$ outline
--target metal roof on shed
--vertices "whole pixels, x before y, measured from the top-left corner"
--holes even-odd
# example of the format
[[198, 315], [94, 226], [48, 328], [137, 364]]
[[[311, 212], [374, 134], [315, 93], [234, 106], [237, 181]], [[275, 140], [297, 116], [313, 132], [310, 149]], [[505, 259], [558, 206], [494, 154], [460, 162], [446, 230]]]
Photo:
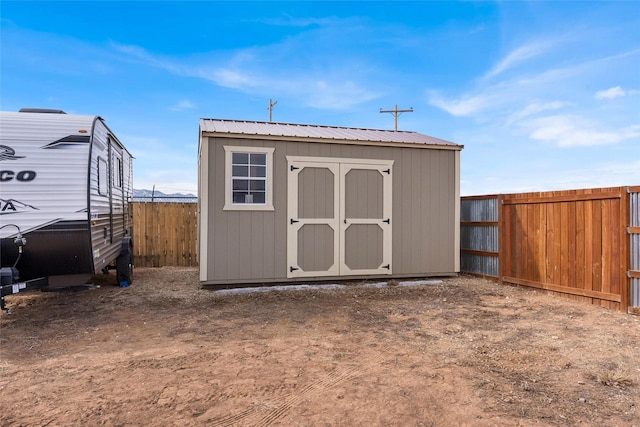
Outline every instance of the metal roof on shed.
[[200, 119], [200, 132], [235, 135], [248, 135], [310, 139], [319, 139], [341, 141], [354, 141], [384, 143], [419, 144], [456, 147], [462, 148], [462, 146], [449, 141], [414, 132], [329, 126], [269, 122], [216, 119]]

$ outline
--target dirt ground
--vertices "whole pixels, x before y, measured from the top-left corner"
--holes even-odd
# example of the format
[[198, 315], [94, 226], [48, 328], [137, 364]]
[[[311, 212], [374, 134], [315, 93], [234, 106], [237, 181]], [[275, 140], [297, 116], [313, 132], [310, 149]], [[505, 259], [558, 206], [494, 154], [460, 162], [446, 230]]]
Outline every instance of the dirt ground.
[[0, 424], [4, 426], [138, 425], [223, 426], [495, 426], [640, 426], [640, 317], [554, 297], [535, 290], [506, 286], [471, 277], [443, 279], [441, 283], [410, 287], [394, 286], [372, 289], [354, 286], [344, 290], [315, 290], [223, 295], [200, 289], [196, 269], [136, 269], [134, 284], [128, 288], [113, 287], [114, 275], [95, 278], [98, 288], [79, 292], [29, 293], [7, 297], [8, 314], [0, 314]]

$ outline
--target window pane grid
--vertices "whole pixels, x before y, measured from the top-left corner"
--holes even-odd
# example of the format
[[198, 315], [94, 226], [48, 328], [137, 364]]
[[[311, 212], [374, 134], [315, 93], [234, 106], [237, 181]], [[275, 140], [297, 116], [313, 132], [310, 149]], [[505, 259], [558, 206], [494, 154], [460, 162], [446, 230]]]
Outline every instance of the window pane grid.
[[233, 152], [231, 162], [232, 203], [239, 204], [266, 204], [266, 153], [255, 153]]

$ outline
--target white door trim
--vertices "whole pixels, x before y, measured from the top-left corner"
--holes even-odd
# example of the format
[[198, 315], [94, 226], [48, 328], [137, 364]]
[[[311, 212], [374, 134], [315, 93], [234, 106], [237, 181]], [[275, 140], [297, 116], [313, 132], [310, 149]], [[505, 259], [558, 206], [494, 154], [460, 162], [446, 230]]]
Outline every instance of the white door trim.
[[[287, 187], [287, 278], [329, 276], [383, 274], [392, 274], [392, 218], [392, 170], [394, 160], [337, 158], [321, 157], [287, 156]], [[345, 205], [345, 176], [351, 169], [360, 169], [377, 170], [383, 177], [383, 219], [346, 219]], [[334, 175], [334, 218], [298, 218], [298, 207], [299, 173], [306, 167], [328, 168]], [[383, 231], [383, 262], [378, 268], [352, 270], [346, 265], [344, 257], [345, 251], [345, 234], [348, 226], [354, 224], [378, 224]], [[298, 233], [304, 224], [326, 224], [334, 230], [334, 264], [326, 271], [304, 271], [298, 264]], [[387, 218], [389, 222], [383, 222]]]
[[[349, 275], [392, 274], [392, 228], [391, 224], [392, 208], [392, 169], [393, 161], [383, 161], [376, 164], [344, 162], [340, 163], [340, 180], [341, 184], [340, 199], [341, 208], [340, 233], [340, 275]], [[353, 169], [364, 170], [376, 170], [381, 174], [383, 181], [383, 209], [382, 218], [346, 218], [346, 194], [345, 190], [347, 173]], [[352, 269], [347, 266], [345, 257], [346, 251], [346, 231], [348, 227], [355, 224], [373, 224], [377, 225], [382, 229], [383, 235], [383, 247], [382, 262], [376, 269]]]
[[[339, 243], [338, 239], [340, 210], [339, 201], [339, 165], [331, 162], [290, 160], [288, 155], [288, 192], [287, 203], [288, 207], [287, 250], [287, 278], [326, 276], [339, 276]], [[334, 174], [334, 213], [333, 218], [298, 218], [298, 211], [299, 173], [306, 167], [326, 168]], [[328, 225], [334, 232], [334, 249], [333, 253], [334, 261], [331, 267], [325, 271], [304, 271], [298, 264], [298, 233], [303, 225], [319, 224]]]

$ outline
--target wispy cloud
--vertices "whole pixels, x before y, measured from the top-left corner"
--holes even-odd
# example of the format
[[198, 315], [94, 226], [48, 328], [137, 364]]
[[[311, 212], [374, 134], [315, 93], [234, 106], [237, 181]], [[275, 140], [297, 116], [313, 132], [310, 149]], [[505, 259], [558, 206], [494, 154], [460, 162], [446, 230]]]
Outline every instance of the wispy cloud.
[[[272, 47], [262, 51], [256, 49], [242, 50], [230, 53], [220, 53], [204, 58], [184, 60], [179, 58], [165, 58], [151, 54], [144, 49], [136, 46], [121, 45], [113, 43], [112, 48], [134, 60], [149, 66], [163, 69], [177, 75], [202, 79], [222, 87], [238, 90], [244, 93], [259, 95], [276, 93], [297, 99], [304, 105], [320, 109], [339, 110], [346, 109], [371, 100], [379, 96], [377, 92], [369, 89], [359, 82], [350, 70], [350, 64], [338, 65], [332, 64], [327, 68], [316, 66], [303, 73], [287, 67], [271, 67], [270, 60]], [[355, 78], [345, 80], [344, 75], [351, 75]]]
[[485, 31], [485, 24], [484, 22], [470, 29], [468, 32], [469, 35], [473, 35]]
[[574, 57], [571, 61], [559, 56], [553, 60], [548, 56], [563, 53], [549, 42], [537, 41], [522, 46], [512, 51], [499, 61], [485, 74], [476, 80], [472, 89], [457, 95], [448, 97], [436, 91], [428, 92], [428, 103], [454, 116], [471, 118], [480, 123], [490, 123], [496, 129], [501, 129], [505, 135], [526, 135], [530, 141], [563, 148], [572, 147], [605, 146], [619, 144], [640, 139], [640, 125], [623, 105], [610, 106], [609, 110], [600, 109], [592, 99], [613, 100], [634, 94], [634, 90], [626, 90], [620, 85], [593, 93], [586, 89], [597, 82], [612, 78], [610, 70], [639, 54], [637, 48], [616, 53]]
[[193, 69], [193, 75], [195, 76], [212, 82], [219, 86], [247, 91], [252, 90], [263, 85], [261, 82], [261, 78], [246, 71], [242, 70], [237, 70], [224, 67], [226, 68], [198, 69]]
[[614, 86], [614, 87], [596, 92], [595, 97], [597, 99], [610, 99], [621, 98], [625, 96], [635, 96], [640, 95], [640, 90], [636, 89], [624, 89], [619, 86]]
[[308, 105], [318, 108], [325, 109], [337, 109], [342, 110], [351, 108], [357, 105], [377, 98], [378, 94], [367, 89], [355, 82], [349, 81], [338, 81], [334, 80], [330, 81], [320, 80], [316, 80], [310, 88], [309, 94]]
[[465, 95], [456, 99], [446, 99], [441, 95], [434, 91], [431, 91], [429, 98], [429, 103], [445, 111], [454, 116], [471, 116], [482, 111], [491, 106], [491, 103], [488, 95], [483, 94], [473, 95]]
[[571, 103], [555, 100], [557, 101], [543, 102], [533, 102], [527, 105], [520, 110], [512, 114], [507, 118], [506, 125], [510, 125], [520, 121], [528, 117], [530, 117], [546, 111], [558, 110], [572, 105]]
[[608, 130], [599, 128], [593, 122], [586, 120], [582, 117], [573, 115], [557, 115], [537, 118], [522, 123], [521, 126], [528, 128], [530, 132], [529, 136], [531, 139], [553, 144], [559, 147], [579, 147], [617, 144], [626, 141], [640, 138], [640, 125], [633, 125], [613, 130]]
[[613, 99], [618, 97], [622, 97], [626, 95], [626, 91], [624, 91], [620, 86], [617, 86], [604, 90], [596, 92], [595, 97], [597, 99]]
[[349, 20], [347, 19], [341, 19], [336, 17], [332, 17], [314, 18], [316, 17], [304, 18], [296, 17], [286, 14], [279, 17], [273, 18], [261, 19], [259, 22], [269, 25], [274, 26], [296, 27], [303, 28], [314, 26], [323, 26], [338, 25]]
[[498, 111], [505, 110], [501, 114], [513, 115], [515, 111], [522, 114], [526, 108], [556, 109], [569, 102], [556, 100], [552, 101], [538, 101], [536, 105], [528, 104], [523, 107], [522, 103], [528, 103], [532, 100], [546, 96], [557, 96], [562, 82], [572, 79], [581, 73], [580, 67], [574, 66], [546, 69], [537, 72], [531, 70], [521, 75], [516, 75], [509, 79], [499, 80], [489, 85], [484, 79], [480, 79], [473, 90], [458, 96], [448, 98], [439, 92], [433, 90], [428, 92], [428, 103], [455, 116], [479, 116], [488, 112], [493, 119]]
[[116, 52], [125, 55], [120, 57], [121, 60], [132, 60], [138, 63], [153, 67], [160, 68], [175, 74], [183, 75], [184, 71], [181, 66], [169, 58], [163, 58], [157, 55], [151, 53], [139, 46], [122, 44], [111, 41], [107, 45]]
[[188, 100], [181, 100], [175, 105], [171, 107], [170, 108], [171, 111], [180, 111], [197, 108], [197, 106], [190, 101]]
[[545, 41], [536, 41], [519, 47], [510, 52], [487, 72], [483, 77], [483, 79], [489, 79], [495, 77], [504, 72], [528, 60], [541, 55], [550, 49], [551, 44]]

